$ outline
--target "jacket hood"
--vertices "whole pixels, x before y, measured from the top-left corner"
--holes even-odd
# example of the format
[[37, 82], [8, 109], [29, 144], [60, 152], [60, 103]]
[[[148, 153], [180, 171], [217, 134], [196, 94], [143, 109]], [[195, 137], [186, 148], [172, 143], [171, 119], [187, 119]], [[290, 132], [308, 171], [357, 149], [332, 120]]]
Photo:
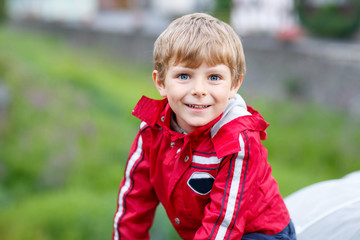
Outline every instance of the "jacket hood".
[[220, 120], [212, 127], [211, 132], [212, 139], [218, 158], [240, 151], [239, 138], [239, 133], [240, 133], [246, 130], [259, 132], [260, 137], [261, 141], [266, 139], [266, 129], [269, 125], [259, 113], [251, 107], [246, 105], [246, 104], [242, 97], [237, 93], [234, 98], [230, 99], [226, 108]]
[[248, 112], [246, 104], [242, 97], [238, 94], [236, 94], [234, 98], [230, 99], [227, 106], [224, 111], [222, 116], [220, 120], [212, 127], [211, 132], [212, 137], [214, 137], [221, 128], [226, 124], [239, 117], [252, 115]]

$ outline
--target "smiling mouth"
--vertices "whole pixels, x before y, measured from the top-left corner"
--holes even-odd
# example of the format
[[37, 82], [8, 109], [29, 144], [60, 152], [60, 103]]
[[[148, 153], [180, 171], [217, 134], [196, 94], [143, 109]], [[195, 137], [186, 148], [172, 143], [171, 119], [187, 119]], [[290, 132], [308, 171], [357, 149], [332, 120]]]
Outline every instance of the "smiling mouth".
[[195, 109], [204, 109], [210, 107], [210, 105], [199, 105], [185, 104], [187, 107]]

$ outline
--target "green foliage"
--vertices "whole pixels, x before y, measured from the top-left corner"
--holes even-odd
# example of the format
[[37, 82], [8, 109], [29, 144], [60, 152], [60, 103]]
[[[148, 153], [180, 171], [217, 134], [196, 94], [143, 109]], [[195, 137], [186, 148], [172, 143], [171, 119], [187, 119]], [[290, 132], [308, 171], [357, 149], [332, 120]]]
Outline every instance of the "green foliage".
[[360, 169], [360, 164], [357, 157], [360, 153], [360, 149], [357, 147], [360, 139], [360, 130], [359, 119], [355, 120], [337, 111], [326, 109], [306, 103], [292, 102], [291, 104], [283, 102], [273, 103], [271, 107], [266, 103], [259, 101], [255, 105], [260, 111], [270, 124], [268, 131], [268, 139], [263, 143], [269, 149], [269, 161], [273, 168], [273, 172], [275, 177], [279, 183], [282, 194], [286, 196], [298, 189], [316, 182], [328, 179], [339, 178], [350, 172]]
[[9, 206], [2, 210], [2, 214], [0, 220], [0, 239], [23, 239], [52, 240], [72, 240], [87, 239], [91, 240], [102, 239], [111, 239], [112, 227], [110, 221], [104, 221], [104, 219], [111, 219], [113, 209], [108, 203], [112, 201], [116, 201], [114, 197], [109, 195], [101, 195], [82, 189], [74, 189], [70, 191], [65, 190], [46, 193], [37, 195], [33, 195], [26, 200]]
[[6, 0], [0, 0], [0, 24], [5, 20], [7, 16], [5, 15], [7, 15], [6, 12]]
[[324, 3], [320, 5], [315, 5], [309, 0], [304, 1], [297, 1], [297, 9], [299, 14], [299, 18], [304, 27], [309, 30], [312, 34], [323, 37], [338, 38], [347, 38], [352, 36], [358, 30], [360, 23], [360, 2], [357, 0], [348, 0], [341, 4], [335, 2], [329, 1], [329, 3]]
[[[96, 57], [89, 54], [81, 58], [82, 52], [75, 53], [71, 48], [64, 50], [64, 46], [50, 38], [44, 45], [40, 37], [31, 36], [25, 41], [14, 41], [3, 35], [2, 44], [15, 43], [5, 46], [12, 54], [2, 56], [6, 59], [7, 71], [4, 77], [9, 83], [12, 95], [12, 104], [8, 119], [9, 125], [3, 134], [4, 141], [1, 154], [4, 161], [3, 165], [7, 173], [3, 180], [5, 186], [11, 189], [23, 189], [21, 185], [32, 186], [27, 188], [29, 192], [43, 189], [63, 187], [75, 180], [81, 182], [85, 174], [95, 186], [99, 184], [92, 176], [98, 167], [104, 165], [108, 171], [114, 172], [113, 168], [106, 164], [116, 163], [121, 158], [126, 158], [130, 142], [126, 137], [133, 135], [138, 127], [137, 122], [131, 119], [131, 110], [142, 92], [133, 93], [127, 90], [132, 88], [133, 78], [131, 74], [113, 64], [111, 67]], [[21, 34], [14, 32], [7, 32], [13, 38], [21, 38]], [[144, 82], [142, 87], [150, 86], [151, 82]], [[107, 176], [107, 172], [102, 175]]]
[[[9, 87], [11, 95], [10, 108], [6, 116], [6, 125], [0, 135], [0, 212], [0, 239], [104, 239], [111, 234], [112, 219], [116, 206], [117, 193], [132, 139], [139, 127], [139, 123], [131, 114], [131, 110], [144, 92], [155, 97], [156, 89], [152, 86], [150, 66], [139, 66], [134, 67], [116, 60], [102, 58], [101, 52], [81, 50], [48, 36], [20, 32], [4, 28], [0, 30], [0, 46], [7, 51], [0, 51], [0, 75]], [[94, 209], [86, 213], [87, 203]], [[16, 222], [21, 215], [22, 222]], [[64, 206], [69, 210], [63, 211]], [[14, 227], [8, 228], [9, 223]], [[93, 226], [91, 231], [86, 229]]]
[[231, 12], [232, 2], [231, 0], [216, 0], [215, 3], [214, 16], [223, 21], [227, 23], [230, 23], [230, 16]]
[[[32, 239], [109, 239], [112, 231], [112, 219], [115, 209], [118, 190], [131, 142], [138, 128], [139, 121], [130, 115], [137, 100], [144, 94], [154, 98], [158, 96], [151, 80], [151, 66], [131, 65], [119, 59], [113, 59], [94, 49], [88, 49], [71, 46], [61, 40], [41, 34], [37, 35], [27, 32], [19, 32], [12, 29], [2, 28], [0, 32], [0, 47], [7, 51], [0, 51], [0, 75], [9, 87], [11, 94], [11, 102], [6, 121], [6, 126], [0, 134], [0, 239], [7, 240]], [[336, 178], [360, 168], [358, 143], [360, 142], [360, 125], [358, 120], [353, 120], [343, 114], [303, 103], [291, 102], [271, 102], [258, 100], [254, 103], [248, 102], [259, 110], [270, 124], [268, 140], [264, 142], [269, 151], [269, 160], [284, 196], [312, 183], [327, 179]], [[177, 239], [163, 210], [157, 214], [157, 220], [151, 232], [154, 239]]]

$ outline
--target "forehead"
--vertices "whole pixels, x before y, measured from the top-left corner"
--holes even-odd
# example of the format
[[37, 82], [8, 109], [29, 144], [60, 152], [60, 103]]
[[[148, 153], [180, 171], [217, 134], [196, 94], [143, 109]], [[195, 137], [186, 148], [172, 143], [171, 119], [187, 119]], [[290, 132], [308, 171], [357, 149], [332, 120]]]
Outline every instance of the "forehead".
[[172, 58], [170, 60], [169, 64], [181, 66], [189, 68], [197, 68], [204, 63], [208, 66], [211, 67], [222, 64], [227, 66], [231, 65], [232, 56], [230, 56], [228, 52], [224, 51], [224, 49], [217, 48], [212, 46], [213, 47], [206, 48], [202, 47], [195, 49], [188, 48], [186, 51], [175, 51]]

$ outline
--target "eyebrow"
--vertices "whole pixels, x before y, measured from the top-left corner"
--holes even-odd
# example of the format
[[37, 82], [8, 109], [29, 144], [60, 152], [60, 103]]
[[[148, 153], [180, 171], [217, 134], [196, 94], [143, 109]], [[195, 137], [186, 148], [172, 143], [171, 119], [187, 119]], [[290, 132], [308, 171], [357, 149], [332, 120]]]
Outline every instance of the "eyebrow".
[[193, 70], [197, 68], [193, 68], [182, 66], [176, 65], [178, 66], [172, 66], [173, 69], [177, 71], [188, 70]]
[[173, 73], [177, 74], [184, 73], [193, 74], [196, 70], [192, 68], [181, 67], [179, 66], [174, 66], [172, 70], [173, 72]]
[[227, 66], [223, 64], [218, 64], [218, 65], [211, 67], [209, 67], [209, 70], [214, 71], [221, 71], [228, 70], [226, 68]]
[[[217, 65], [209, 67], [208, 68], [209, 71], [215, 71], [217, 70], [220, 71], [225, 69], [223, 68], [227, 66], [223, 64], [217, 64]], [[173, 69], [177, 71], [190, 70], [194, 70], [197, 68], [190, 68], [190, 67], [175, 65], [177, 66], [173, 66]]]

